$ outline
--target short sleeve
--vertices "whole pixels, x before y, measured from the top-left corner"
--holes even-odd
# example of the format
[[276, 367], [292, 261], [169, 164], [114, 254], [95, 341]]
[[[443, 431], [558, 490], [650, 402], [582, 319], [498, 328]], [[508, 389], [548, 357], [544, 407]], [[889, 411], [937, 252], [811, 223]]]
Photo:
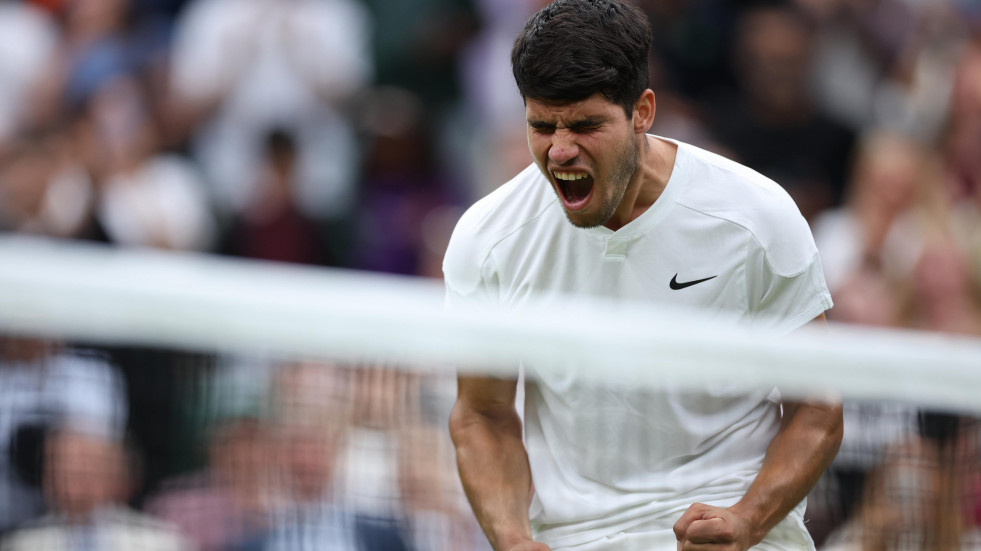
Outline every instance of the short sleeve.
[[773, 330], [779, 333], [790, 333], [834, 306], [826, 284], [820, 257], [807, 223], [795, 210], [772, 225], [774, 231], [759, 233], [750, 245], [746, 267], [746, 276], [748, 299], [748, 317], [753, 326]]
[[446, 291], [445, 307], [448, 312], [458, 308], [467, 303], [479, 303], [486, 304], [493, 300], [491, 289], [484, 272], [487, 256], [478, 245], [471, 219], [473, 211], [468, 211], [457, 225], [451, 237], [443, 263], [444, 283]]

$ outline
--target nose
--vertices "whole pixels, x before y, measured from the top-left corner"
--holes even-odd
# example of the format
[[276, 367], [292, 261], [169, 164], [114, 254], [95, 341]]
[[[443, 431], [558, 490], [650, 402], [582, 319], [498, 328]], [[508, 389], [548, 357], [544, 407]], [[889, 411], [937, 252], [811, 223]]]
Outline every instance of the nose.
[[548, 154], [549, 160], [556, 164], [563, 165], [575, 159], [578, 154], [578, 148], [571, 131], [564, 129], [557, 129], [552, 136], [552, 143]]

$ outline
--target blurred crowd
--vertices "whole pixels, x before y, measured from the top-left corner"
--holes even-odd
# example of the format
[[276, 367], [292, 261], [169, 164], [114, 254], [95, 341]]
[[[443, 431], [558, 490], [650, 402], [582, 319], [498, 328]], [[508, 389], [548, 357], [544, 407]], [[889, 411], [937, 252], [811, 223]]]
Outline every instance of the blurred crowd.
[[[530, 164], [522, 106], [510, 73], [509, 51], [516, 32], [545, 0], [0, 0], [0, 231], [438, 278], [448, 236], [462, 209]], [[485, 549], [455, 477], [445, 423], [455, 387], [444, 378], [374, 366], [342, 366], [139, 348], [88, 349], [21, 338], [0, 339], [0, 533], [0, 549], [93, 549]], [[774, 179], [791, 193], [813, 230], [836, 305], [829, 317], [834, 321], [981, 336], [981, 4], [973, 0], [638, 0], [655, 27], [651, 71], [658, 109], [652, 133], [673, 137], [736, 159]], [[810, 527], [820, 545], [832, 550], [980, 548], [981, 488], [977, 422], [953, 412], [923, 411], [896, 403], [848, 403], [843, 451], [811, 499]]]
[[303, 361], [276, 356], [221, 357], [161, 350], [66, 346], [39, 339], [0, 336], [0, 520], [0, 549], [7, 551], [177, 551], [198, 550], [335, 551], [488, 550], [455, 475], [453, 453], [444, 427], [452, 404], [452, 382], [424, 369], [406, 371], [383, 365], [342, 366], [334, 363]]

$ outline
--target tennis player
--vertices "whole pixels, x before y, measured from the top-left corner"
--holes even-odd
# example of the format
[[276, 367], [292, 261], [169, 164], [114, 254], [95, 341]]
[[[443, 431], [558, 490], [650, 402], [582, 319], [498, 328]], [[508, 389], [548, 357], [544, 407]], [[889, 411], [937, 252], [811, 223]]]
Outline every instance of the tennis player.
[[[560, 297], [570, 293], [691, 306], [734, 315], [747, 322], [787, 333], [814, 319], [821, 321], [832, 304], [810, 230], [790, 197], [778, 185], [746, 167], [681, 142], [647, 134], [655, 115], [655, 95], [647, 86], [651, 30], [644, 14], [622, 0], [555, 0], [531, 18], [515, 42], [512, 55], [513, 72], [526, 106], [528, 140], [535, 164], [470, 208], [457, 225], [443, 263], [449, 306], [474, 299], [516, 306], [532, 296]], [[564, 375], [537, 373], [527, 365], [532, 374], [525, 388], [524, 425], [515, 408], [516, 380], [462, 376], [450, 424], [462, 480], [477, 519], [496, 551], [814, 550], [803, 521], [804, 498], [837, 451], [843, 431], [838, 404], [782, 401], [776, 389], [741, 389], [711, 382], [699, 393], [602, 387], [578, 378], [572, 365]], [[582, 338], [590, 337], [590, 320], [582, 320]]]

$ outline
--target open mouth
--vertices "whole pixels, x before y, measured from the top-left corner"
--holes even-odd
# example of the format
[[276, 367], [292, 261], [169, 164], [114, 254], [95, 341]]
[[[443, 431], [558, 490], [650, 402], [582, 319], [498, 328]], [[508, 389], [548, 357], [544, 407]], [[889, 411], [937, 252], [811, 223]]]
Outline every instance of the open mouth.
[[557, 183], [562, 201], [566, 207], [571, 210], [575, 210], [583, 208], [588, 202], [592, 194], [594, 181], [590, 175], [580, 172], [553, 172]]

